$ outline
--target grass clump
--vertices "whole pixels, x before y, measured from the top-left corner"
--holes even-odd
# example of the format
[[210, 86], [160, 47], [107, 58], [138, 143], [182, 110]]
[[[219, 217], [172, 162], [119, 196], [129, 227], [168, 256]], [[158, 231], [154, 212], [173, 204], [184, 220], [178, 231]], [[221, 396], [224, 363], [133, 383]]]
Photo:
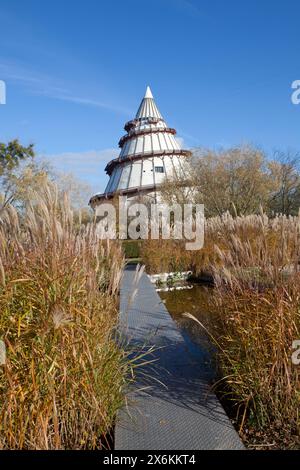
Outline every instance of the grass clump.
[[226, 215], [207, 220], [207, 239], [202, 254], [197, 257], [206, 261], [205, 267], [213, 275], [215, 288], [210, 300], [208, 319], [205, 323], [205, 328], [217, 347], [217, 361], [222, 379], [217, 387], [226, 397], [234, 414], [241, 435], [249, 446], [260, 448], [300, 448], [300, 367], [292, 363], [293, 341], [300, 339], [300, 267], [299, 263], [300, 229], [300, 216], [290, 217], [281, 215], [271, 219], [264, 214], [235, 217]]
[[6, 345], [6, 363], [0, 366], [0, 449], [91, 449], [102, 448], [103, 440], [113, 425], [116, 412], [124, 400], [124, 392], [131, 370], [131, 365], [125, 352], [117, 346], [114, 335], [117, 318], [117, 296], [123, 263], [121, 247], [115, 243], [99, 241], [96, 226], [90, 224], [84, 227], [75, 228], [72, 211], [66, 197], [60, 200], [55, 186], [47, 185], [42, 196], [37, 196], [25, 213], [19, 214], [10, 206], [1, 214], [0, 229], [0, 338]]
[[184, 249], [184, 240], [148, 240], [142, 244], [143, 256], [149, 271], [154, 272], [168, 271], [176, 268], [183, 271], [192, 270], [195, 276], [205, 271], [213, 276], [215, 288], [211, 292], [208, 304], [205, 308], [206, 318], [202, 321], [204, 312], [195, 313], [195, 317], [201, 318], [201, 324], [217, 347], [217, 363], [219, 367], [221, 380], [216, 388], [223, 394], [242, 437], [249, 446], [260, 448], [300, 448], [300, 366], [292, 363], [293, 342], [300, 339], [300, 216], [282, 216], [268, 217], [265, 213], [234, 217], [227, 213], [222, 216], [206, 219], [204, 246], [202, 250], [189, 252]]
[[213, 313], [210, 329], [219, 347], [218, 360], [229, 397], [235, 405], [240, 432], [246, 442], [253, 446], [262, 445], [268, 448], [300, 448], [300, 367], [292, 363], [293, 341], [300, 339], [300, 312], [299, 308], [300, 290], [299, 248], [300, 244], [300, 217], [279, 216], [271, 219], [262, 214], [234, 219], [230, 217], [223, 221], [223, 230], [218, 226], [219, 245], [215, 247], [219, 262], [212, 265], [216, 289], [213, 298]]

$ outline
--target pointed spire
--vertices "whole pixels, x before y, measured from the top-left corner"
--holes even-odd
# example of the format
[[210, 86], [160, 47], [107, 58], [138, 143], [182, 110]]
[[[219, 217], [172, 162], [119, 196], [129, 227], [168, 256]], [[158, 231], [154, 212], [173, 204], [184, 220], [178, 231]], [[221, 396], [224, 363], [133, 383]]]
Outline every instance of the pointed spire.
[[154, 117], [159, 119], [163, 119], [154, 101], [153, 96], [151, 90], [149, 86], [147, 86], [145, 94], [140, 106], [136, 115], [136, 119], [146, 118], [150, 117]]
[[153, 96], [151, 90], [149, 86], [147, 86], [146, 92], [144, 98], [148, 98], [153, 99]]

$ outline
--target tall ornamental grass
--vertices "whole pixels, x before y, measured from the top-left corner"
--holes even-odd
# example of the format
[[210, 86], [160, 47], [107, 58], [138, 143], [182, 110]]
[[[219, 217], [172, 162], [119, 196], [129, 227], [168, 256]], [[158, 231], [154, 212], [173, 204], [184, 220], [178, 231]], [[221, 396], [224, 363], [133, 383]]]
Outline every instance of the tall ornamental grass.
[[48, 185], [27, 209], [25, 213], [19, 214], [11, 206], [0, 214], [0, 339], [5, 343], [6, 361], [0, 368], [0, 449], [93, 449], [107, 446], [106, 438], [114, 423], [115, 414], [124, 401], [124, 392], [131, 370], [131, 364], [125, 352], [117, 346], [114, 335], [117, 319], [117, 296], [123, 263], [123, 256], [120, 246], [115, 243], [99, 241], [96, 227], [92, 224], [80, 228], [75, 224], [67, 197], [59, 198], [56, 186]]
[[221, 380], [218, 385], [220, 391], [225, 394], [233, 412], [241, 435], [249, 445], [259, 448], [300, 448], [300, 367], [292, 363], [293, 341], [300, 340], [300, 217], [277, 216], [271, 219], [264, 214], [236, 217], [226, 215], [208, 220], [206, 241], [203, 252], [196, 255], [199, 263], [202, 258], [203, 266], [214, 276], [215, 290], [210, 299], [209, 314], [205, 328], [217, 347], [217, 361], [220, 371]]
[[263, 445], [270, 448], [300, 448], [300, 366], [292, 363], [293, 341], [300, 340], [300, 218], [281, 216], [271, 219], [263, 215], [234, 218], [228, 216], [223, 219], [214, 221], [218, 242], [215, 246], [215, 257], [211, 267], [215, 279], [216, 293], [212, 298], [213, 312], [210, 331], [219, 347], [218, 360], [228, 395], [235, 405], [241, 435], [252, 445]]
[[[293, 342], [300, 339], [300, 216], [289, 217], [281, 215], [271, 218], [264, 214], [234, 217], [227, 213], [220, 217], [207, 219], [205, 229], [205, 242], [202, 250], [187, 252], [184, 247], [184, 242], [175, 240], [148, 240], [141, 245], [142, 255], [149, 272], [158, 272], [191, 269], [195, 275], [206, 272], [213, 276], [215, 288], [212, 292], [203, 326], [217, 346], [217, 362], [220, 372], [219, 390], [226, 395], [237, 422], [240, 433], [246, 442], [252, 446], [271, 448], [300, 448], [300, 366], [292, 362]], [[203, 318], [203, 311], [198, 317]]]

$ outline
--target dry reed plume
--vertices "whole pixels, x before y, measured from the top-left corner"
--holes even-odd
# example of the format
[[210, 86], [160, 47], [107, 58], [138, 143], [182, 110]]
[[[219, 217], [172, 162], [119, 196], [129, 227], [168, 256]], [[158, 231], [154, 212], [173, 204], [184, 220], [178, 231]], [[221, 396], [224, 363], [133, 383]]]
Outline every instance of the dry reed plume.
[[261, 444], [271, 448], [300, 448], [300, 419], [299, 415], [300, 397], [300, 368], [292, 363], [292, 345], [294, 340], [300, 339], [300, 274], [299, 270], [300, 240], [300, 217], [278, 216], [271, 219], [262, 214], [252, 216], [233, 218], [227, 215], [222, 219], [211, 221], [211, 226], [218, 235], [214, 261], [211, 267], [216, 285], [216, 294], [213, 298], [215, 314], [210, 329], [219, 344], [219, 362], [229, 394], [237, 405], [238, 419], [241, 435], [253, 445]]
[[73, 214], [67, 198], [60, 200], [55, 186], [47, 185], [42, 196], [37, 194], [35, 200], [21, 216], [13, 207], [9, 207], [1, 214], [0, 229], [0, 339], [6, 344], [6, 363], [0, 367], [0, 448], [5, 449], [58, 449], [101, 448], [106, 435], [112, 427], [116, 411], [123, 404], [124, 392], [131, 366], [125, 352], [117, 346], [113, 336], [117, 318], [117, 304], [116, 300], [123, 263], [123, 256], [120, 246], [113, 242], [99, 242], [96, 228], [93, 224], [77, 229], [73, 221]]
[[[223, 379], [221, 384], [236, 411], [240, 434], [252, 445], [261, 445], [272, 448], [300, 448], [300, 368], [291, 362], [293, 340], [300, 340], [300, 216], [291, 217], [281, 216], [271, 218], [263, 214], [235, 217], [228, 214], [207, 220], [206, 225], [204, 248], [198, 252], [186, 252], [181, 241], [148, 241], [142, 245], [142, 253], [147, 266], [152, 272], [168, 271], [175, 268], [183, 270], [192, 269], [195, 275], [205, 271], [213, 275], [215, 283], [214, 293], [211, 297], [208, 318], [205, 326], [218, 347], [218, 361]], [[161, 265], [156, 252], [162, 253]]]

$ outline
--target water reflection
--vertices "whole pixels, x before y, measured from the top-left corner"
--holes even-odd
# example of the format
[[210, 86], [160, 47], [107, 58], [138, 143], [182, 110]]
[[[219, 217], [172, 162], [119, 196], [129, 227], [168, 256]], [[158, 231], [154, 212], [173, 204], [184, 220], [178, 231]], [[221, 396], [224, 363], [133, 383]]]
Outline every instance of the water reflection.
[[190, 284], [191, 289], [182, 290], [162, 291], [158, 292], [161, 298], [165, 304], [169, 312], [179, 327], [192, 352], [199, 355], [214, 377], [216, 373], [216, 369], [214, 361], [214, 355], [215, 349], [204, 329], [199, 324], [192, 320], [183, 316], [184, 313], [189, 313], [196, 317], [207, 329], [212, 320], [212, 303], [211, 301], [214, 291], [212, 287], [206, 285]]

